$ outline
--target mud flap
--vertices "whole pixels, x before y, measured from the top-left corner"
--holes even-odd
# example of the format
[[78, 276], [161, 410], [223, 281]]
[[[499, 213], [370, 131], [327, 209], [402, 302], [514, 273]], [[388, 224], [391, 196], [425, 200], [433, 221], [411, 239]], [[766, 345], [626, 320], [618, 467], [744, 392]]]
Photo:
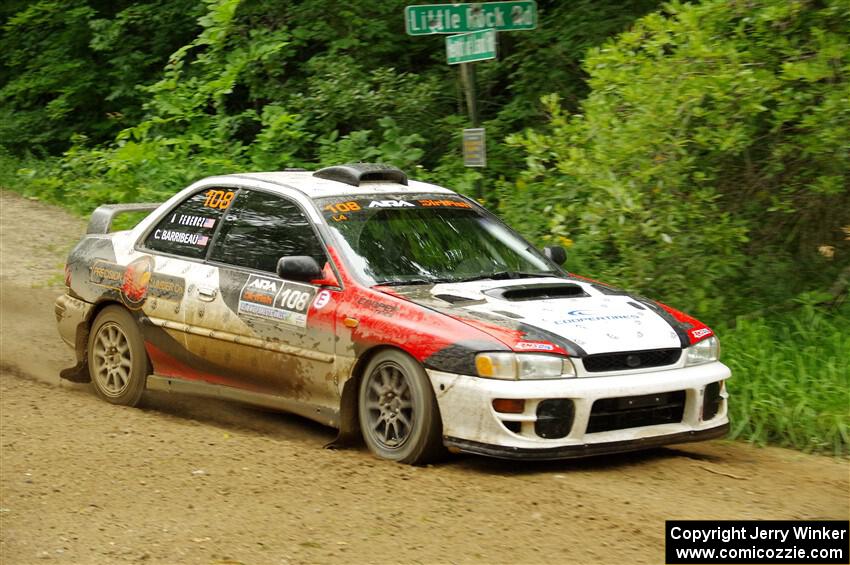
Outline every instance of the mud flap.
[[362, 437], [360, 433], [357, 411], [357, 379], [350, 379], [345, 385], [343, 391], [340, 404], [338, 435], [334, 440], [324, 446], [327, 449], [342, 449], [355, 446], [362, 444]]
[[75, 366], [61, 370], [60, 373], [60, 378], [77, 383], [86, 383], [91, 382], [91, 377], [88, 368], [87, 361], [83, 360], [78, 362]]

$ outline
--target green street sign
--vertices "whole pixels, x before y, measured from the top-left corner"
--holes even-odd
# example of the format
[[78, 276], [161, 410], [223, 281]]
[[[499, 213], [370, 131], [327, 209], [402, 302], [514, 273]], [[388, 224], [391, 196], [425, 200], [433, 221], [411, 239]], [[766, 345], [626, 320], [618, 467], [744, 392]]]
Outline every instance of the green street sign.
[[446, 46], [447, 60], [448, 64], [455, 64], [486, 60], [496, 58], [496, 32], [493, 30], [483, 30], [469, 33], [449, 36], [446, 37]]
[[490, 29], [500, 31], [518, 31], [535, 29], [537, 25], [537, 6], [534, 0], [449, 4], [414, 5], [405, 7], [405, 22], [407, 35], [453, 34]]

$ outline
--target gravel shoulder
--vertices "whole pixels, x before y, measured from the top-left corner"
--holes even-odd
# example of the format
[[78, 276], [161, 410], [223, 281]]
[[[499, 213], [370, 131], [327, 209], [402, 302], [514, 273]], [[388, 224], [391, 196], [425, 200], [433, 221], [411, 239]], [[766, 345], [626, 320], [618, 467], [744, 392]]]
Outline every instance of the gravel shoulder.
[[459, 455], [435, 467], [414, 468], [377, 461], [362, 448], [334, 451], [321, 448], [335, 432], [304, 419], [211, 400], [148, 393], [140, 409], [116, 407], [98, 400], [89, 387], [59, 381], [58, 370], [72, 363], [72, 354], [56, 334], [52, 300], [60, 293], [63, 256], [84, 230], [84, 222], [59, 209], [0, 191], [0, 563], [53, 563], [109, 564], [126, 562], [208, 564], [261, 563], [663, 563], [663, 532], [666, 519], [847, 519], [850, 514], [850, 466], [847, 461], [724, 440], [571, 462], [511, 463]]

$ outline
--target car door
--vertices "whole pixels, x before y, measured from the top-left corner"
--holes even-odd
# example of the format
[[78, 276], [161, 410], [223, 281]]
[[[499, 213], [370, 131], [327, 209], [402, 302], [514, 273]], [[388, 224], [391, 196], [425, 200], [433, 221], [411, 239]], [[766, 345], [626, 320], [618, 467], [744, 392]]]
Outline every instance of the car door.
[[148, 290], [142, 311], [146, 319], [142, 326], [146, 349], [157, 375], [169, 377], [192, 378], [204, 374], [214, 374], [219, 369], [201, 358], [193, 357], [186, 348], [186, 297], [193, 292], [190, 281], [212, 277], [213, 268], [203, 265], [213, 237], [229, 202], [237, 195], [235, 190], [203, 189], [188, 196], [165, 214], [142, 238], [134, 250], [127, 270], [140, 271], [137, 275], [123, 277], [131, 281], [136, 279], [146, 284], [130, 285]]
[[310, 255], [322, 266], [328, 262], [325, 250], [310, 220], [294, 201], [269, 192], [242, 188], [223, 218], [208, 255], [205, 269], [199, 269], [189, 281], [186, 304], [187, 348], [194, 355], [223, 368], [226, 372], [221, 378], [221, 383], [264, 394], [278, 395], [320, 407], [337, 409], [339, 398], [334, 359], [334, 315], [340, 288], [322, 288], [315, 284], [281, 279], [275, 272], [278, 259], [283, 256]]

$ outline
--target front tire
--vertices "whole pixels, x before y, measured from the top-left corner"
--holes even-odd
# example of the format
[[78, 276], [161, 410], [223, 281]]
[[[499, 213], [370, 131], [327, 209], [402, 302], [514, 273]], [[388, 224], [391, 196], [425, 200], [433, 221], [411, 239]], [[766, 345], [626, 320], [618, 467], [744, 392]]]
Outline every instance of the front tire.
[[415, 360], [401, 351], [387, 350], [379, 353], [368, 363], [360, 383], [358, 408], [361, 431], [365, 442], [372, 453], [381, 458], [414, 465], [420, 465], [436, 459], [443, 453], [442, 434], [442, 425], [438, 407], [430, 381], [421, 365]]
[[97, 395], [113, 404], [129, 406], [137, 405], [144, 391], [149, 368], [149, 364], [140, 330], [133, 316], [124, 308], [117, 306], [108, 306], [99, 313], [94, 322], [89, 335], [88, 352], [88, 363], [92, 382]]

